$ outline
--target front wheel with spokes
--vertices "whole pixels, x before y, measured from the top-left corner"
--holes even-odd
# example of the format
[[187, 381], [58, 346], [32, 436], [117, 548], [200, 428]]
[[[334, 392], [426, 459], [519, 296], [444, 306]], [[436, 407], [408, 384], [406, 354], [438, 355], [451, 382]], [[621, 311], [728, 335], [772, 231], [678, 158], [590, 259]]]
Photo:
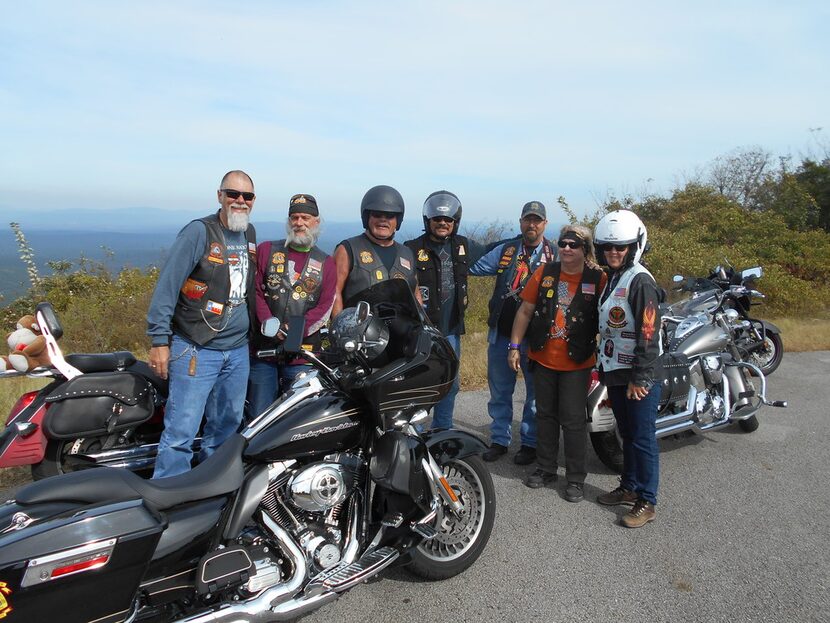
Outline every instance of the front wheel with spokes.
[[434, 524], [437, 534], [432, 538], [421, 543], [411, 554], [411, 562], [408, 569], [417, 576], [431, 580], [441, 580], [457, 575], [473, 564], [482, 553], [489, 539], [494, 522], [496, 507], [494, 486], [488, 469], [479, 456], [469, 456], [451, 460], [441, 466], [448, 483], [463, 504], [462, 512], [456, 514], [444, 506], [440, 508]]

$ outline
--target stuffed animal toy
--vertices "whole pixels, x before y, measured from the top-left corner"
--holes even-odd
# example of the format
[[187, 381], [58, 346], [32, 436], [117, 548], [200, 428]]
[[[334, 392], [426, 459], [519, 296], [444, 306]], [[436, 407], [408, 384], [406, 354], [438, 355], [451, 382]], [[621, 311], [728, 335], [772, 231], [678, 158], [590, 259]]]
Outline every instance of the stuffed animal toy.
[[10, 352], [9, 356], [0, 358], [0, 371], [13, 369], [19, 372], [26, 372], [38, 367], [51, 365], [45, 338], [41, 333], [36, 318], [31, 315], [26, 315], [17, 322], [16, 330], [8, 335], [7, 342]]

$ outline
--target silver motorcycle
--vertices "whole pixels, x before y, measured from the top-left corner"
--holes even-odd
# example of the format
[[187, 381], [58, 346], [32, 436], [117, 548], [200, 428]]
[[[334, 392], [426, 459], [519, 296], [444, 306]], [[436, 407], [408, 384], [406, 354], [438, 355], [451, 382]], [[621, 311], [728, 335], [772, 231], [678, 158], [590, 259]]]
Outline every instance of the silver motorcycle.
[[738, 271], [726, 260], [726, 266], [716, 266], [707, 278], [685, 277], [681, 275], [674, 275], [675, 290], [690, 293], [688, 297], [680, 300], [667, 307], [671, 316], [686, 316], [703, 311], [709, 311], [715, 309], [719, 303], [718, 293], [729, 289], [733, 294], [728, 304], [740, 314], [743, 320], [750, 321], [746, 328], [738, 331], [735, 337], [735, 344], [742, 355], [742, 359], [758, 366], [767, 377], [776, 370], [783, 358], [784, 348], [780, 329], [771, 322], [752, 317], [750, 309], [766, 296], [755, 288], [755, 282], [763, 276], [763, 268], [758, 266]]
[[[661, 438], [687, 431], [700, 432], [721, 428], [736, 423], [745, 432], [755, 431], [759, 425], [756, 415], [761, 406], [787, 407], [786, 401], [771, 401], [766, 398], [766, 377], [757, 365], [744, 360], [736, 342], [740, 335], [751, 329], [751, 321], [744, 318], [734, 306], [735, 299], [743, 294], [734, 289], [711, 291], [715, 303], [683, 316], [663, 315], [663, 377], [659, 379], [662, 389], [656, 423], [656, 437]], [[602, 462], [613, 471], [621, 472], [623, 467], [622, 443], [606, 390], [595, 371], [589, 390], [587, 409], [588, 429], [593, 447]]]

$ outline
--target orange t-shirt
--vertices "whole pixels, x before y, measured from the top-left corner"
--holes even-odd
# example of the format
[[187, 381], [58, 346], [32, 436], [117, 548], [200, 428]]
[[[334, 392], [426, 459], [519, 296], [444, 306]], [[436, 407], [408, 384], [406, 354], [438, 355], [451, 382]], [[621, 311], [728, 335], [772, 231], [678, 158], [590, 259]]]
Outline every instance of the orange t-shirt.
[[[568, 274], [562, 271], [559, 278], [558, 289], [558, 306], [551, 332], [554, 337], [547, 339], [542, 350], [538, 351], [528, 351], [529, 358], [548, 368], [559, 371], [570, 371], [593, 367], [596, 361], [595, 354], [582, 362], [575, 362], [568, 355], [568, 345], [564, 337], [567, 332], [564, 311], [568, 306], [576, 293], [582, 278], [582, 274]], [[543, 264], [534, 273], [528, 281], [521, 294], [523, 300], [535, 305], [545, 264]], [[603, 274], [598, 288], [595, 294], [596, 301], [607, 283], [607, 276]]]

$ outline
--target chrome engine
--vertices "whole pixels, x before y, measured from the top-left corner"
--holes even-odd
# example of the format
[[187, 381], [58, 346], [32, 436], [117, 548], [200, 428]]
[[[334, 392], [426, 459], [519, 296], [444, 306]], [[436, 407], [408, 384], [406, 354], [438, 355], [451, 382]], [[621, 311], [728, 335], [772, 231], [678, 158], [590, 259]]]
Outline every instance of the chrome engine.
[[697, 390], [694, 406], [694, 419], [700, 426], [723, 418], [725, 414], [725, 406], [721, 389], [723, 374], [723, 362], [720, 356], [714, 355], [708, 355], [696, 360], [690, 367], [690, 373], [691, 385]]
[[270, 472], [268, 489], [261, 503], [270, 517], [290, 533], [304, 554], [312, 576], [316, 573], [332, 567], [343, 561], [349, 529], [355, 511], [345, 512], [355, 494], [362, 492], [367, 473], [366, 463], [362, 457], [352, 454], [342, 453], [325, 457], [322, 461], [300, 466], [293, 461], [273, 464]]

